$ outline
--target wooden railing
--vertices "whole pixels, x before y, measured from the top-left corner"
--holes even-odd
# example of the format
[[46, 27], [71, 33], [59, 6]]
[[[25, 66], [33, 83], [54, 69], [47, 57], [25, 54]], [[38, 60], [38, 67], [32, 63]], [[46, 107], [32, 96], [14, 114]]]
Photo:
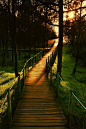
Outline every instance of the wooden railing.
[[[55, 61], [58, 49], [58, 45], [52, 52], [52, 53], [49, 57], [48, 55], [48, 59], [46, 59], [46, 69], [45, 70], [47, 74], [47, 78], [48, 76], [48, 75], [51, 69], [54, 62]], [[50, 66], [51, 67], [48, 66], [49, 64]]]
[[75, 99], [75, 103], [77, 100], [77, 103], [81, 106], [79, 107], [81, 111], [82, 110], [83, 110], [82, 113], [83, 111], [82, 116], [82, 127], [80, 128], [85, 129], [86, 129], [86, 108], [82, 103], [77, 97], [74, 93], [73, 90], [68, 87], [63, 80], [59, 74], [59, 73], [56, 72], [56, 74], [52, 69], [51, 63], [53, 56], [53, 52], [52, 55], [52, 59], [50, 55], [50, 57], [48, 57], [48, 62], [46, 59], [46, 70], [47, 78], [49, 78], [50, 82], [50, 86], [54, 85], [53, 84], [53, 77], [57, 78], [56, 79], [57, 84], [56, 88], [55, 86], [53, 87], [55, 91], [56, 95], [56, 98], [60, 99], [59, 98], [59, 89], [60, 87], [58, 86], [62, 86], [60, 84], [60, 79], [62, 81], [65, 86], [68, 90], [69, 91], [68, 110], [67, 115], [68, 113], [67, 118], [67, 125], [68, 129], [71, 129], [72, 127], [72, 122], [71, 124], [72, 120], [73, 117], [72, 116], [72, 111], [76, 109], [72, 108], [72, 106], [74, 102], [73, 97]]
[[[23, 88], [26, 75], [30, 69], [29, 69], [31, 65], [33, 67], [41, 58], [46, 51], [46, 49], [44, 49], [32, 57], [27, 61], [23, 67], [23, 68], [18, 76], [19, 77], [14, 78], [14, 79], [13, 83], [11, 87], [5, 90], [5, 92], [1, 95], [0, 96], [0, 104], [1, 102], [0, 109], [0, 126], [5, 129], [4, 125], [6, 126], [10, 126], [7, 128], [10, 128], [12, 124], [12, 118], [14, 114], [17, 104], [21, 94], [22, 88]], [[7, 119], [6, 121], [3, 119]], [[3, 122], [5, 121], [6, 123]]]

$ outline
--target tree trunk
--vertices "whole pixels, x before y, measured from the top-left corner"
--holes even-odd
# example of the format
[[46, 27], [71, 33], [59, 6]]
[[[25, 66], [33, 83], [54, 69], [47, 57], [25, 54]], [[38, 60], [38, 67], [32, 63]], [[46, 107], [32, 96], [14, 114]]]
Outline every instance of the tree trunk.
[[58, 61], [57, 72], [61, 73], [60, 74], [61, 77], [61, 75], [62, 61], [62, 53], [63, 39], [63, 0], [60, 0], [59, 3], [59, 37], [58, 50]]
[[4, 66], [5, 62], [5, 55], [4, 44], [4, 40], [3, 42], [3, 55], [2, 66]]
[[[76, 59], [75, 66], [73, 70], [73, 74], [75, 74], [78, 63], [79, 55], [79, 53], [81, 45], [81, 38], [79, 38], [78, 39], [77, 44], [78, 44], [77, 48], [77, 52]], [[79, 28], [79, 37], [80, 37], [81, 33], [81, 7], [80, 10], [80, 15]], [[82, 0], [81, 1], [81, 5], [80, 5], [82, 8]]]
[[8, 57], [8, 21], [7, 14], [7, 10], [6, 12], [6, 16], [5, 14], [6, 18], [6, 32], [5, 39], [6, 37], [5, 44], [5, 54], [7, 59]]
[[14, 41], [14, 48], [15, 60], [15, 77], [19, 76], [18, 75], [18, 59], [17, 46], [15, 40]]
[[14, 62], [14, 47], [12, 43], [12, 62]]
[[20, 59], [21, 52], [20, 47], [19, 48], [19, 61]]
[[18, 59], [17, 50], [16, 39], [15, 41], [16, 35], [16, 29], [15, 16], [15, 5], [14, 0], [12, 0], [12, 40], [14, 45], [14, 49], [15, 59], [15, 77], [19, 76], [18, 75]]
[[[12, 41], [12, 36], [13, 38], [12, 33], [12, 29], [11, 22], [12, 18], [11, 20], [10, 9], [10, 0], [8, 0], [8, 8], [9, 20], [9, 28], [11, 35], [11, 43]], [[13, 43], [11, 47], [12, 49], [12, 62], [14, 62], [14, 57], [13, 50], [14, 52], [13, 47], [14, 49]]]

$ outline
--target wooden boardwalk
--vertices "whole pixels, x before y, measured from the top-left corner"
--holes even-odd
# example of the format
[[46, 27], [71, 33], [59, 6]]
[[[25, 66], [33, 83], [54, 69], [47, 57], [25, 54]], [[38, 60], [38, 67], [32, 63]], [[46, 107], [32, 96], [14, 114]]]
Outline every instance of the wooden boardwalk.
[[12, 128], [10, 129], [65, 129], [66, 120], [63, 113], [60, 105], [57, 99], [55, 99], [55, 95], [53, 91], [52, 87], [50, 87], [50, 85], [49, 81], [46, 77], [46, 75], [44, 71], [47, 57], [51, 54], [52, 50], [56, 47], [54, 45], [53, 47], [37, 64], [33, 67], [31, 71], [29, 71], [27, 75], [25, 80], [25, 84], [16, 110], [15, 113], [12, 123]]

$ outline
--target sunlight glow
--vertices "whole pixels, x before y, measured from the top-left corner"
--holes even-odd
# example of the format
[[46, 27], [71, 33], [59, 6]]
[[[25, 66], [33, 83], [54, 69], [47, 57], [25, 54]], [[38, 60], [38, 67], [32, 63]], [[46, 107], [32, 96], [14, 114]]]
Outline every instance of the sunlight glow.
[[68, 13], [68, 15], [69, 19], [73, 19], [74, 17], [74, 12], [72, 11]]
[[16, 11], [15, 14], [16, 18], [18, 15], [18, 11]]
[[54, 46], [57, 46], [58, 44], [59, 43], [55, 43]]

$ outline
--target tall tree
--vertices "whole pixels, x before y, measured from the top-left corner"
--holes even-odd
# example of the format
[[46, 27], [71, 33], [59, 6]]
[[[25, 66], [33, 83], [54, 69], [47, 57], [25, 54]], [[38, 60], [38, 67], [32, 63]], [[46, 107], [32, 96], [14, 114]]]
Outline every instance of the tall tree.
[[[70, 5], [70, 9], [74, 10], [75, 12], [75, 19], [74, 17], [73, 22], [70, 22], [71, 24], [70, 23], [68, 28], [65, 29], [67, 29], [65, 33], [66, 33], [68, 37], [70, 42], [69, 47], [70, 47], [72, 51], [71, 51], [73, 55], [75, 58], [75, 65], [72, 73], [75, 74], [77, 67], [79, 59], [79, 58], [81, 54], [79, 54], [83, 51], [81, 50], [82, 48], [82, 43], [83, 45], [82, 40], [83, 35], [82, 34], [84, 33], [84, 29], [82, 28], [85, 28], [85, 23], [84, 25], [85, 19], [82, 15], [82, 9], [86, 8], [84, 7], [82, 7], [82, 2], [85, 0], [76, 0], [78, 1], [74, 1], [72, 5]], [[70, 26], [70, 30], [69, 28]]]
[[14, 46], [14, 50], [15, 58], [15, 77], [19, 76], [18, 75], [18, 57], [17, 50], [16, 37], [16, 23], [15, 19], [16, 21], [15, 14], [15, 0], [12, 0], [12, 33], [11, 31], [12, 35], [12, 42]]
[[62, 61], [62, 53], [63, 39], [63, 0], [59, 0], [59, 37], [58, 50], [58, 60], [57, 73], [58, 71], [61, 77], [61, 75]]

